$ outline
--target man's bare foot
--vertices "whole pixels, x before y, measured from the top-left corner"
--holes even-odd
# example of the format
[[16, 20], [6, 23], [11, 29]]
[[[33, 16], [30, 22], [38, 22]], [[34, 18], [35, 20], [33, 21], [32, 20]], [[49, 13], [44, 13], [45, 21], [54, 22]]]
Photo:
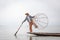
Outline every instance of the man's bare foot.
[[35, 26], [35, 28], [38, 28], [38, 26]]

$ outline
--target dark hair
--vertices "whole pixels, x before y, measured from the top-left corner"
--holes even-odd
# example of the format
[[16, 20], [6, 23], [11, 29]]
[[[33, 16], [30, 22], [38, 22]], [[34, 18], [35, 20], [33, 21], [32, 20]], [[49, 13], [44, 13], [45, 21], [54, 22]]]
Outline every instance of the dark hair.
[[29, 15], [29, 13], [25, 13], [25, 15]]

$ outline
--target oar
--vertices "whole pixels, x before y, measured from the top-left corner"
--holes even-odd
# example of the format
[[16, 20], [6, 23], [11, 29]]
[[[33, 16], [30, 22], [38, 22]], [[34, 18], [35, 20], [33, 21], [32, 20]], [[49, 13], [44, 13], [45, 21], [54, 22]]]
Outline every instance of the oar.
[[16, 31], [14, 35], [16, 36], [16, 35], [21, 27], [23, 25], [21, 24], [17, 31]]

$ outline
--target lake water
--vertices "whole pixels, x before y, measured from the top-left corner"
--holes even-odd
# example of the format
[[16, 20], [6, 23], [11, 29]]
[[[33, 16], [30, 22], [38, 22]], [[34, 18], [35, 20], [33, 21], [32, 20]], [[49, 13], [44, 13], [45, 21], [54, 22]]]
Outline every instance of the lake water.
[[18, 32], [17, 36], [14, 36], [14, 32], [17, 30], [14, 31], [14, 28], [12, 31], [12, 28], [6, 27], [1, 26], [3, 27], [1, 27], [0, 25], [0, 40], [60, 40], [60, 37], [56, 37], [46, 36], [38, 36], [26, 34], [19, 34]]
[[17, 37], [13, 35], [7, 35], [9, 34], [5, 35], [6, 34], [2, 35], [0, 33], [0, 40], [60, 40], [60, 37], [56, 37], [46, 36], [47, 37], [43, 36], [35, 36], [23, 35], [17, 35]]

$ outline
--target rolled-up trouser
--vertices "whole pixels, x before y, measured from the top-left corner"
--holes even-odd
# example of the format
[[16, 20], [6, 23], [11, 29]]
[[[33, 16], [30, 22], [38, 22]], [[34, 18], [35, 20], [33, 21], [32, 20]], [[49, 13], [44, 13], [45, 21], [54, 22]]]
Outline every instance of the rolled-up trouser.
[[29, 26], [30, 32], [32, 32], [32, 25], [36, 26], [34, 27], [37, 28], [37, 25], [32, 21], [30, 22], [29, 23], [30, 28]]
[[33, 22], [29, 22], [29, 24], [30, 28], [29, 26], [30, 32], [32, 32], [32, 28]]

